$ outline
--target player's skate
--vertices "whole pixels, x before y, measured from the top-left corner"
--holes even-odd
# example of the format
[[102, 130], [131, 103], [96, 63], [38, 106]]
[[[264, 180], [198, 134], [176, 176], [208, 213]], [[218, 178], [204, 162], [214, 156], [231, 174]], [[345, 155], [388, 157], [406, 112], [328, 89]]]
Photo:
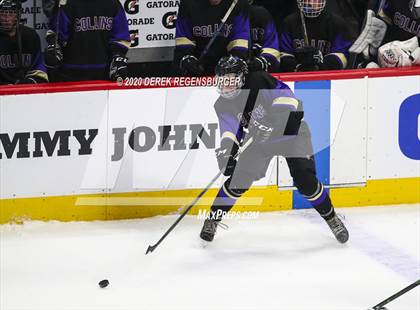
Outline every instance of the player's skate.
[[214, 237], [215, 236], [218, 224], [218, 221], [211, 219], [206, 219], [204, 222], [200, 235], [200, 238], [204, 240], [209, 242], [213, 241]]
[[334, 217], [326, 221], [331, 230], [336, 238], [340, 243], [344, 243], [348, 241], [349, 237], [349, 235], [348, 231], [343, 223], [337, 215], [335, 213]]

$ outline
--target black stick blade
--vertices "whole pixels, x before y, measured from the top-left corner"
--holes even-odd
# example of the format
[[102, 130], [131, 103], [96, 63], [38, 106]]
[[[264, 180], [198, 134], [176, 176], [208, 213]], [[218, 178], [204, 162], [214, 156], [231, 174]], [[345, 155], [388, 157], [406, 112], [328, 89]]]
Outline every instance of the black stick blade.
[[146, 255], [149, 253], [153, 252], [156, 247], [157, 246], [153, 246], [149, 245], [145, 254]]

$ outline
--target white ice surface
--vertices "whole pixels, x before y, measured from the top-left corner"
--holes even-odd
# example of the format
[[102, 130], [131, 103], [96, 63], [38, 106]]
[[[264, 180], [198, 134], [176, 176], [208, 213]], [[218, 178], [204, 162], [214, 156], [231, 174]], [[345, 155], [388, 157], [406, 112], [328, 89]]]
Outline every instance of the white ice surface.
[[[0, 309], [252, 309], [357, 309], [366, 310], [419, 278], [420, 244], [420, 205], [339, 209], [343, 215], [350, 232], [350, 241], [344, 246], [335, 240], [327, 227], [313, 210], [263, 213], [255, 220], [228, 220], [229, 230], [219, 230], [213, 243], [203, 248], [198, 237], [202, 222], [191, 216], [187, 217], [152, 254], [144, 256], [147, 245], [155, 243], [174, 220], [175, 216], [164, 216], [140, 220], [104, 222], [76, 222], [70, 223], [48, 222], [28, 222], [23, 225], [0, 225]], [[418, 288], [387, 305], [388, 310], [420, 310], [420, 289]], [[101, 290], [96, 284], [102, 279], [109, 279], [111, 285]]]

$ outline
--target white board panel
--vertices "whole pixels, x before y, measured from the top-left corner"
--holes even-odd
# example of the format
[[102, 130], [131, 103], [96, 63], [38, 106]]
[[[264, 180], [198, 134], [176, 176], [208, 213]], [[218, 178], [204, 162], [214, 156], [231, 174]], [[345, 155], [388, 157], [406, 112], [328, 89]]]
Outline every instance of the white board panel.
[[369, 103], [368, 126], [369, 137], [368, 160], [368, 179], [384, 179], [404, 177], [420, 177], [420, 161], [408, 158], [401, 152], [398, 141], [399, 123], [399, 109], [404, 100], [413, 95], [420, 93], [420, 76], [410, 76], [408, 77], [393, 77], [369, 79], [369, 95], [368, 99]]
[[[0, 145], [0, 151], [2, 155], [2, 185], [1, 198], [22, 197], [49, 196], [78, 193], [88, 193], [100, 192], [100, 190], [90, 189], [86, 191], [81, 188], [81, 184], [84, 177], [87, 163], [91, 155], [79, 155], [82, 146], [74, 136], [76, 130], [85, 130], [87, 134], [90, 129], [98, 131], [98, 136], [95, 137], [91, 146], [93, 153], [98, 153], [103, 155], [96, 157], [101, 160], [100, 166], [104, 164], [107, 156], [97, 146], [98, 137], [102, 134], [99, 130], [101, 119], [106, 115], [107, 97], [107, 91], [98, 91], [94, 92], [87, 92], [40, 94], [9, 96], [3, 96], [1, 104], [3, 117], [2, 118], [1, 133], [9, 135], [10, 140], [18, 133], [28, 136], [28, 144], [17, 145], [13, 153], [8, 159], [5, 153], [4, 145]], [[41, 144], [36, 155], [35, 135], [45, 131], [51, 138], [60, 131], [69, 133], [67, 148], [65, 139], [58, 141], [52, 154], [48, 155], [45, 144]], [[96, 175], [92, 176], [100, 182], [104, 180], [103, 169], [95, 171]], [[24, 157], [18, 158], [18, 152], [23, 152]]]
[[353, 80], [342, 80], [332, 81], [331, 106], [331, 134], [330, 139], [331, 143], [330, 152], [330, 185], [354, 184], [366, 182], [367, 158], [367, 96], [368, 92], [367, 87], [367, 79], [355, 79]]

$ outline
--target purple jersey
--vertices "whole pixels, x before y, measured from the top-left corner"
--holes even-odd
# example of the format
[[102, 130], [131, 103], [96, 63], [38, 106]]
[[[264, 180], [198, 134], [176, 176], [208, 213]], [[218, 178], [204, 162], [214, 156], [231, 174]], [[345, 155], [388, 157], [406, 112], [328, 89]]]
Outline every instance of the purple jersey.
[[[125, 55], [130, 45], [130, 38], [127, 19], [124, 11], [118, 0], [68, 0], [67, 4], [60, 9], [58, 17], [59, 21], [59, 27], [58, 31], [60, 43], [63, 47], [63, 52], [64, 56], [62, 69], [66, 70], [70, 70], [69, 73], [78, 72], [77, 75], [83, 75], [88, 79], [103, 79], [107, 77], [109, 64], [114, 55]], [[50, 24], [55, 32], [58, 32], [54, 28], [56, 24], [54, 20], [58, 16], [55, 16]]]
[[264, 7], [252, 5], [250, 11], [250, 17], [252, 40], [253, 47], [256, 43], [262, 48], [256, 56], [261, 56], [265, 58], [269, 61], [272, 70], [276, 69], [279, 65], [280, 61], [280, 57], [278, 37], [277, 31], [272, 17], [270, 13]]
[[[336, 58], [342, 68], [346, 68], [348, 60], [349, 54], [348, 48], [352, 45], [353, 41], [351, 37], [350, 31], [344, 20], [335, 14], [324, 11], [318, 18], [306, 18], [306, 21], [310, 45], [317, 49], [325, 56], [329, 55]], [[282, 53], [282, 57], [289, 57], [295, 55], [296, 50], [304, 46], [304, 38], [301, 25], [301, 21], [298, 13], [294, 13], [286, 18], [284, 22], [283, 31], [280, 37], [280, 50]]]
[[[174, 61], [177, 65], [185, 55], [194, 55], [198, 58], [201, 54], [217, 29], [222, 19], [232, 3], [232, 0], [224, 0], [218, 5], [212, 6], [208, 0], [181, 0], [176, 23], [176, 41]], [[215, 66], [220, 58], [231, 54], [245, 59], [248, 55], [248, 48], [250, 41], [249, 5], [247, 0], [239, 0], [226, 22], [221, 32], [209, 50], [206, 56], [203, 60], [207, 73], [212, 75]]]
[[0, 84], [13, 84], [17, 81], [23, 78], [29, 78], [38, 83], [43, 82], [48, 82], [48, 78], [41, 49], [40, 39], [36, 31], [25, 26], [21, 26], [22, 54], [22, 67], [19, 69], [18, 49], [15, 37], [11, 37], [7, 34], [0, 32]]
[[409, 9], [409, 0], [386, 0], [383, 9], [379, 12], [379, 16], [389, 25], [383, 44], [397, 40], [402, 41], [408, 40], [417, 35], [420, 43], [420, 19], [415, 19]]

